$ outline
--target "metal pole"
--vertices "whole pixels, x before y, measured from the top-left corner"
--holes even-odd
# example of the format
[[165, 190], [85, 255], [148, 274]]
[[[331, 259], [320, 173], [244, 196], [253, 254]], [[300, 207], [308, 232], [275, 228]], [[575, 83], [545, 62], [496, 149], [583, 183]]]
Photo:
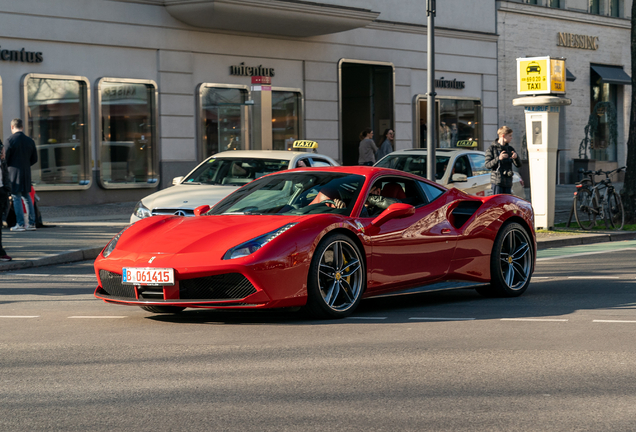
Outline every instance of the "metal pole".
[[436, 158], [435, 155], [435, 100], [435, 87], [434, 83], [435, 79], [434, 48], [434, 21], [436, 4], [436, 0], [427, 0], [427, 91], [427, 161], [427, 180], [435, 181]]

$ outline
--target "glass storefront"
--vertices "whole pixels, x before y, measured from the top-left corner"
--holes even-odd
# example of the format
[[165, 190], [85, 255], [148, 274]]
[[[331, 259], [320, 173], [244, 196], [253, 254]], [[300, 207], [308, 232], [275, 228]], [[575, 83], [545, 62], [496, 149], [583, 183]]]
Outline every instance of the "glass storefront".
[[592, 69], [591, 72], [591, 104], [590, 119], [589, 123], [593, 125], [591, 129], [595, 131], [591, 137], [590, 146], [590, 159], [601, 161], [608, 161], [613, 162], [617, 161], [617, 85], [603, 82], [600, 76]]
[[98, 82], [98, 104], [100, 112], [100, 148], [99, 152], [100, 182], [105, 188], [136, 187], [154, 187], [158, 181], [158, 166], [156, 121], [156, 85], [153, 81], [103, 78]]
[[248, 115], [246, 103], [248, 99], [248, 89], [244, 86], [229, 86], [213, 84], [201, 84], [199, 88], [199, 122], [200, 158], [204, 159], [223, 150], [249, 149], [248, 122]]
[[[481, 142], [482, 130], [481, 114], [482, 115], [481, 104], [480, 100], [464, 99], [437, 98], [436, 103], [436, 122], [435, 126], [436, 148], [465, 148], [484, 149]], [[426, 148], [428, 127], [427, 120], [427, 105], [426, 96], [415, 97], [415, 107], [418, 124], [415, 131], [416, 140], [422, 148]]]
[[89, 161], [90, 155], [89, 122], [89, 85], [87, 79], [83, 77], [29, 74], [23, 76], [24, 107], [26, 122], [25, 131], [36, 143], [38, 154], [38, 162], [32, 168], [32, 180], [39, 190], [72, 189], [84, 189], [90, 187], [90, 176]]
[[294, 141], [301, 138], [300, 124], [301, 114], [301, 94], [296, 91], [272, 90], [272, 141], [274, 150], [290, 150]]

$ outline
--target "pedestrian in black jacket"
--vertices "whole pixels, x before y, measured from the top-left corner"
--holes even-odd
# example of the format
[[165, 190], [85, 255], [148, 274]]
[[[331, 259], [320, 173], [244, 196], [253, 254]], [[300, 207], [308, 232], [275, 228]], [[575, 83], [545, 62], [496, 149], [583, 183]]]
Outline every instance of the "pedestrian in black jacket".
[[[11, 128], [12, 134], [7, 140], [6, 159], [13, 191], [11, 191], [16, 219], [16, 224], [10, 231], [16, 231], [35, 230], [35, 212], [33, 203], [29, 194], [31, 190], [32, 183], [31, 176], [31, 166], [37, 163], [38, 158], [35, 144], [33, 140], [23, 133], [23, 123], [21, 119], [13, 119], [11, 122]], [[28, 213], [28, 223], [25, 224], [24, 215], [21, 203], [21, 197], [24, 197], [27, 205]]]
[[8, 256], [2, 245], [2, 218], [7, 209], [9, 204], [8, 200], [11, 189], [11, 183], [9, 177], [7, 165], [5, 159], [5, 150], [2, 141], [0, 141], [0, 261], [11, 261], [12, 257]]
[[493, 194], [511, 194], [513, 181], [513, 164], [517, 167], [521, 167], [521, 161], [513, 147], [509, 144], [512, 139], [513, 130], [506, 126], [502, 126], [498, 131], [498, 139], [493, 142], [486, 152], [485, 159], [485, 167], [491, 170], [491, 183]]

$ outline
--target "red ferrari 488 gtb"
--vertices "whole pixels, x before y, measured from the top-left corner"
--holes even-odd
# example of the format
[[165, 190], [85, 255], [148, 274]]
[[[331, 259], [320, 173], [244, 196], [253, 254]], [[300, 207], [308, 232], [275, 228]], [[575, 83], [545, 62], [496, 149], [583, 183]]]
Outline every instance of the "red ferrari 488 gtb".
[[529, 202], [510, 195], [478, 197], [441, 186], [405, 172], [375, 167], [334, 167], [290, 170], [261, 177], [232, 193], [213, 207], [203, 206], [195, 210], [196, 217], [156, 216], [143, 219], [126, 228], [110, 241], [94, 263], [99, 284], [94, 295], [106, 302], [137, 306], [154, 313], [175, 313], [187, 308], [259, 309], [304, 306], [316, 316], [328, 318], [346, 317], [354, 311], [362, 298], [445, 289], [473, 287], [485, 296], [519, 296], [527, 289], [534, 269], [536, 254], [533, 210]]

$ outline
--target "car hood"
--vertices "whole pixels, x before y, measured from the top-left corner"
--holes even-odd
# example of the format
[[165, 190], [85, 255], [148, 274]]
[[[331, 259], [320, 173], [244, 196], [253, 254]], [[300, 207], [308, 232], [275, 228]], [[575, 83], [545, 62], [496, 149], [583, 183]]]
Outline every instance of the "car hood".
[[301, 217], [295, 216], [230, 215], [213, 215], [194, 217], [168, 216], [157, 216], [144, 219], [131, 226], [121, 237], [117, 244], [116, 250], [123, 252], [131, 252], [143, 254], [209, 253], [211, 258], [221, 257], [227, 250], [249, 240], [278, 229], [289, 223], [300, 221]]
[[239, 188], [236, 186], [212, 185], [179, 184], [157, 192], [150, 195], [142, 199], [142, 203], [151, 211], [158, 208], [177, 209], [188, 209], [192, 210], [202, 205], [214, 205], [231, 193]]

